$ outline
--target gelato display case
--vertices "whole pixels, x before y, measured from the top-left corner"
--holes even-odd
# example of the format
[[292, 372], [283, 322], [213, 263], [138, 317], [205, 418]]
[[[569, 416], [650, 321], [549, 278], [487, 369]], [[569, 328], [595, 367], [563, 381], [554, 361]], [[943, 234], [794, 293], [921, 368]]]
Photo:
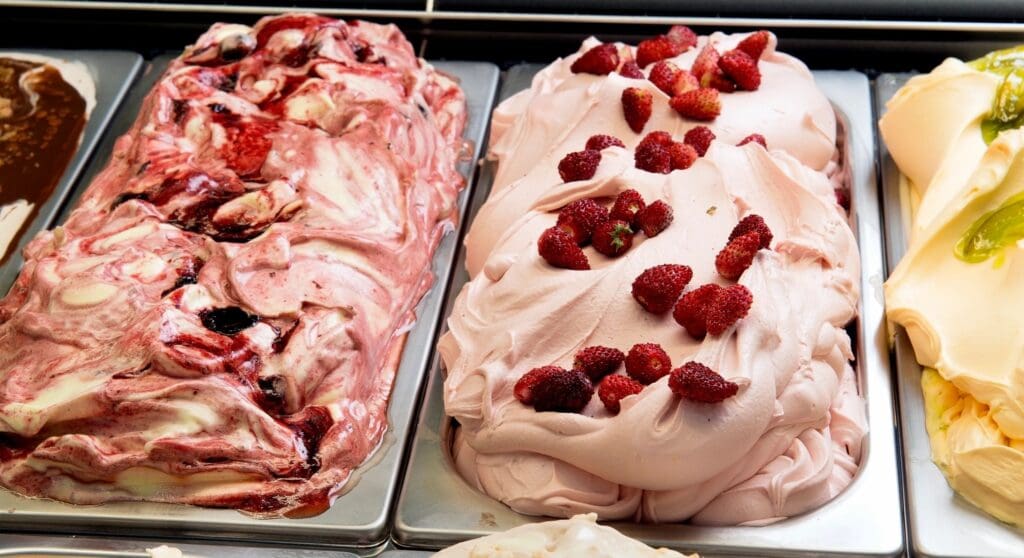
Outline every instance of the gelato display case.
[[[607, 554], [648, 545], [706, 557], [1017, 556], [1024, 532], [979, 511], [952, 489], [933, 459], [919, 365], [905, 329], [886, 319], [886, 282], [911, 245], [907, 187], [877, 124], [905, 82], [953, 56], [967, 61], [1021, 43], [1024, 5], [1017, 2], [697, 2], [566, 0], [420, 0], [271, 2], [0, 0], [0, 82], [7, 58], [72, 62], [89, 76], [88, 113], [49, 194], [34, 201], [18, 195], [0, 157], [0, 222], [22, 215], [0, 272], [0, 476], [0, 556], [270, 557], [427, 556], [467, 540], [512, 530], [519, 537], [476, 548], [482, 555], [543, 544], [555, 555], [588, 541]], [[18, 103], [42, 106], [26, 79], [0, 91], [0, 133], [19, 119]], [[671, 366], [652, 374], [627, 328], [642, 328], [671, 353]], [[639, 284], [658, 262], [687, 277], [673, 288]], [[654, 420], [653, 430], [620, 435], [628, 415]], [[595, 537], [589, 513], [633, 542]], [[671, 299], [657, 312], [637, 293], [645, 287]], [[584, 346], [615, 362], [592, 374]], [[630, 209], [627, 191], [647, 199]]]

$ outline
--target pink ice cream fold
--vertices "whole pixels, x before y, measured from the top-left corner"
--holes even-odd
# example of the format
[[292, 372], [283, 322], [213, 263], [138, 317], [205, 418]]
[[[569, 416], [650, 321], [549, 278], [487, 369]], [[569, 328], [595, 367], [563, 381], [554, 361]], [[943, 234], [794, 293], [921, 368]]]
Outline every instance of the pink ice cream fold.
[[[689, 169], [657, 174], [634, 168], [633, 149], [647, 131], [667, 130], [678, 140], [695, 123], [657, 106], [642, 135], [632, 132], [623, 121], [619, 94], [623, 88], [645, 83], [616, 75], [598, 76], [568, 72], [575, 55], [541, 70], [531, 87], [496, 108], [491, 155], [499, 164], [494, 187], [467, 235], [469, 281], [458, 296], [439, 349], [447, 373], [444, 396], [447, 414], [458, 422], [450, 441], [457, 470], [471, 485], [522, 513], [563, 517], [595, 511], [600, 518], [718, 525], [763, 524], [803, 513], [830, 501], [850, 483], [857, 471], [866, 424], [863, 399], [858, 395], [851, 342], [844, 328], [856, 317], [859, 300], [859, 258], [855, 239], [825, 169], [836, 151], [834, 112], [801, 62], [774, 51], [773, 42], [760, 64], [764, 80], [759, 91], [723, 95], [722, 115], [710, 126], [719, 137]], [[669, 389], [667, 376], [622, 400], [619, 414], [608, 412], [595, 394], [582, 413], [539, 412], [515, 399], [512, 388], [525, 372], [548, 364], [571, 368], [575, 353], [594, 344], [627, 350], [636, 343], [658, 343], [677, 366], [694, 359], [739, 385], [738, 394], [716, 405], [684, 401]], [[630, 295], [632, 281], [646, 269], [663, 264], [685, 264], [694, 270], [688, 290], [707, 283], [731, 284], [716, 273], [715, 258], [740, 218], [760, 214], [775, 235], [770, 250], [761, 250], [738, 282], [754, 295], [749, 314], [721, 335], [695, 340], [667, 314], [646, 312]], [[537, 238], [556, 222], [559, 209], [576, 200], [593, 197], [609, 205], [618, 193], [635, 188], [648, 203], [663, 199], [675, 213], [671, 226], [653, 238], [637, 233], [630, 250], [614, 260], [585, 247], [591, 269], [578, 271], [553, 267], [538, 254]], [[592, 179], [563, 183], [556, 170], [560, 159], [598, 133], [614, 135], [627, 146], [606, 148]], [[734, 143], [755, 131], [765, 134], [770, 149]], [[744, 36], [711, 36], [724, 52]], [[688, 69], [697, 50], [679, 56], [676, 64]], [[581, 53], [598, 43], [585, 41]]]

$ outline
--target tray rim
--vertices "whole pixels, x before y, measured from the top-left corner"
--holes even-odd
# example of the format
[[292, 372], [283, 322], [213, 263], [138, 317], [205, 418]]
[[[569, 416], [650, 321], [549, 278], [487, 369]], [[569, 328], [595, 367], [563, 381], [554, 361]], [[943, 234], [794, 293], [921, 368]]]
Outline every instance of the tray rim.
[[[866, 395], [870, 429], [857, 478], [842, 494], [816, 510], [768, 527], [711, 528], [672, 524], [673, 531], [688, 531], [688, 541], [665, 534], [665, 529], [625, 522], [608, 522], [614, 527], [649, 544], [718, 555], [724, 553], [788, 556], [854, 555], [861, 556], [896, 556], [904, 551], [902, 490], [899, 482], [896, 431], [886, 426], [895, 422], [890, 365], [885, 335], [884, 312], [880, 288], [884, 273], [881, 221], [878, 192], [873, 109], [870, 84], [865, 74], [855, 71], [814, 71], [814, 75], [833, 103], [847, 115], [849, 157], [858, 164], [853, 168], [854, 229], [857, 234], [862, 261], [860, 318], [857, 322], [859, 370], [857, 379]], [[439, 358], [436, 354], [406, 472], [396, 507], [392, 537], [398, 546], [413, 549], [436, 548], [499, 530], [489, 526], [463, 531], [449, 530], [444, 538], [430, 538], [430, 528], [407, 521], [409, 499], [423, 500], [422, 481], [427, 473], [453, 475], [461, 486], [456, 490], [486, 513], [512, 520], [501, 529], [546, 519], [520, 515], [472, 489], [460, 479], [443, 456], [438, 448], [444, 423]], [[873, 518], [872, 540], [854, 540], [856, 548], [843, 544], [780, 548], [780, 539], [763, 536], [791, 525], [819, 530], [825, 514], [838, 521], [836, 509], [857, 496]], [[491, 186], [486, 181], [493, 178], [493, 165], [486, 165], [477, 181], [473, 206], [482, 204]], [[448, 315], [464, 276], [464, 252], [460, 252], [446, 304]], [[512, 67], [506, 76], [501, 97], [506, 99], [515, 72], [534, 74], [542, 65], [529, 64]], [[725, 545], [699, 541], [708, 532], [721, 532], [720, 539], [746, 538], [748, 545]], [[864, 493], [865, 476], [871, 474], [875, 485], [885, 485], [880, 494]], [[841, 82], [828, 88], [821, 80]], [[442, 425], [431, 424], [441, 412]], [[883, 511], [877, 511], [875, 503], [883, 504]], [[854, 115], [850, 107], [856, 105], [858, 114]], [[429, 459], [425, 465], [417, 463]]]
[[816, 18], [710, 17], [586, 14], [519, 12], [479, 12], [435, 9], [433, 0], [427, 0], [423, 9], [391, 9], [308, 7], [299, 7], [282, 4], [255, 5], [194, 4], [171, 2], [60, 0], [3, 0], [5, 6], [15, 8], [78, 9], [121, 11], [241, 14], [270, 14], [290, 12], [312, 12], [330, 16], [390, 19], [414, 19], [424, 21], [472, 21], [649, 25], [670, 25], [679, 24], [713, 27], [844, 29], [897, 31], [947, 31], [981, 33], [1019, 33], [1024, 31], [1024, 23], [981, 22], [975, 21], [929, 21], [902, 19], [884, 19], [870, 20], [846, 18], [830, 19]]
[[[953, 558], [967, 554], [992, 558], [1009, 558], [1020, 555], [1020, 549], [1024, 541], [1024, 529], [1017, 529], [996, 519], [968, 502], [950, 487], [945, 477], [932, 460], [930, 440], [924, 426], [924, 405], [920, 382], [922, 368], [917, 362], [913, 348], [903, 327], [891, 324], [896, 393], [899, 406], [902, 464], [904, 471], [905, 513], [909, 534], [908, 543], [916, 556], [936, 558]], [[882, 180], [881, 193], [883, 198], [888, 270], [894, 269], [907, 249], [906, 225], [901, 200], [901, 174], [883, 142], [879, 141], [878, 150]], [[881, 73], [875, 81], [876, 114], [884, 115], [886, 103], [915, 72]], [[969, 544], [957, 546], [958, 542], [967, 540]]]
[[[499, 78], [498, 67], [491, 62], [427, 60], [435, 69], [471, 84], [465, 88], [469, 115], [463, 137], [472, 143], [473, 156], [459, 162], [458, 169], [467, 182], [458, 196], [457, 221], [440, 242], [432, 260], [434, 283], [416, 306], [417, 321], [407, 335], [388, 406], [389, 427], [375, 453], [353, 473], [350, 486], [327, 512], [310, 518], [258, 520], [232, 510], [146, 502], [123, 502], [92, 506], [77, 506], [55, 501], [28, 499], [0, 488], [0, 508], [9, 513], [0, 513], [0, 533], [16, 530], [20, 531], [77, 534], [131, 535], [138, 537], [166, 537], [176, 540], [208, 540], [256, 542], [289, 542], [376, 554], [387, 541], [391, 512], [404, 466], [409, 437], [413, 434], [419, 401], [438, 328], [444, 293], [452, 270], [457, 238], [464, 223], [473, 188], [478, 156], [484, 142]], [[340, 526], [330, 512], [344, 507], [367, 508], [369, 513], [358, 512], [362, 524]], [[165, 68], [152, 68], [132, 93], [143, 89], [136, 99], [140, 103]], [[107, 128], [134, 122], [140, 106], [123, 106], [115, 121]], [[93, 177], [95, 166], [104, 167], [110, 154], [94, 157], [84, 174]], [[348, 497], [360, 498], [370, 506], [344, 506]], [[74, 200], [88, 185], [82, 183], [70, 197]], [[170, 61], [173, 56], [156, 56], [155, 61]]]

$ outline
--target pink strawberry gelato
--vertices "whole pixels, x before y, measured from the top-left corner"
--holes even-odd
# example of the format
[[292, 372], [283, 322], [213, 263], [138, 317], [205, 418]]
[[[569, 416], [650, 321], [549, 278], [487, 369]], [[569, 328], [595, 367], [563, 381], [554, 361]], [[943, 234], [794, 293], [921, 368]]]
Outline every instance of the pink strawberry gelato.
[[458, 85], [419, 59], [396, 27], [299, 15], [265, 18], [254, 27], [216, 24], [173, 62], [146, 99], [134, 127], [118, 141], [109, 164], [90, 186], [64, 226], [33, 239], [17, 284], [0, 304], [0, 484], [23, 495], [89, 504], [120, 500], [146, 500], [234, 508], [259, 514], [300, 516], [322, 512], [341, 493], [351, 473], [375, 451], [387, 427], [387, 404], [405, 334], [415, 320], [414, 307], [432, 283], [431, 257], [443, 234], [451, 229], [462, 179], [455, 169], [467, 110]]
[[[459, 423], [450, 441], [457, 470], [471, 485], [524, 514], [565, 517], [594, 511], [601, 518], [714, 525], [763, 524], [800, 514], [826, 503], [849, 485], [857, 472], [866, 425], [864, 402], [858, 393], [851, 341], [844, 328], [856, 317], [859, 300], [859, 260], [856, 241], [832, 187], [837, 176], [836, 114], [801, 61], [775, 51], [773, 37], [759, 64], [764, 79], [758, 91], [722, 94], [722, 114], [709, 126], [718, 137], [691, 168], [658, 175], [634, 168], [633, 150], [645, 133], [666, 129], [678, 140], [696, 123], [670, 110], [667, 96], [647, 81], [569, 72], [576, 56], [599, 43], [590, 38], [576, 55], [555, 62], [536, 76], [532, 86], [495, 109], [491, 155], [499, 165], [494, 187], [466, 238], [470, 281], [459, 294], [439, 348], [446, 371], [445, 410]], [[635, 343], [660, 343], [677, 367], [692, 359], [705, 364], [740, 386], [738, 394], [718, 404], [695, 403], [673, 394], [665, 377], [621, 401], [621, 413], [612, 415], [595, 395], [582, 413], [538, 412], [514, 398], [513, 386], [526, 371], [549, 364], [572, 368], [574, 355], [585, 346], [602, 345], [626, 351]], [[630, 295], [631, 283], [643, 270], [665, 263], [689, 265], [695, 274], [688, 291], [706, 283], [730, 284], [717, 274], [714, 261], [736, 223], [749, 213], [762, 216], [775, 236], [770, 250], [761, 250], [739, 281], [754, 295], [749, 314], [721, 335], [695, 340], [670, 316], [647, 313]], [[591, 270], [577, 271], [555, 268], [538, 255], [537, 238], [556, 222], [558, 210], [576, 199], [597, 198], [609, 205], [617, 194], [632, 187], [649, 203], [660, 198], [674, 209], [674, 223], [652, 239], [638, 233], [629, 252], [614, 260], [585, 247]], [[580, 150], [592, 134], [612, 134], [627, 146], [606, 148], [593, 179], [562, 184], [556, 164], [567, 153]], [[645, 87], [654, 95], [654, 114], [640, 135], [630, 130], [623, 119], [620, 95], [625, 87]], [[689, 69], [699, 47], [711, 40], [721, 53], [734, 47], [744, 36], [714, 34], [673, 61]], [[766, 136], [769, 148], [734, 145], [752, 132]]]

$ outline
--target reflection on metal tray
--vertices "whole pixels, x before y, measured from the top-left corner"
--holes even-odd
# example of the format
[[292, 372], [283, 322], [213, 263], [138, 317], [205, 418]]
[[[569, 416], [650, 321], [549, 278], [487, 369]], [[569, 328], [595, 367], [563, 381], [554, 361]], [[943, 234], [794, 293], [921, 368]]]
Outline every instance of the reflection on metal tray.
[[56, 215], [95, 149], [102, 132], [107, 126], [142, 65], [142, 58], [138, 54], [118, 51], [103, 51], [31, 50], [12, 49], [12, 51], [49, 56], [54, 58], [80, 62], [85, 65], [95, 84], [96, 103], [84, 130], [80, 145], [50, 197], [40, 207], [35, 219], [28, 225], [11, 257], [0, 268], [0, 292], [5, 294], [16, 279], [23, 262], [21, 251], [37, 233], [53, 225]]
[[[903, 533], [890, 376], [880, 285], [884, 274], [878, 196], [875, 179], [873, 122], [868, 79], [858, 72], [814, 72], [819, 85], [848, 122], [848, 156], [852, 169], [853, 218], [862, 258], [862, 298], [856, 338], [860, 387], [867, 400], [869, 429], [859, 473], [849, 488], [818, 510], [765, 527], [704, 527], [682, 524], [651, 525], [612, 523], [621, 532], [655, 546], [664, 546], [705, 555], [810, 556], [895, 556], [903, 551]], [[443, 444], [451, 423], [444, 414], [442, 395], [442, 375], [436, 355], [397, 510], [392, 538], [400, 545], [418, 548], [436, 548], [543, 519], [519, 514], [473, 489], [459, 477]], [[502, 90], [502, 98], [527, 87], [539, 66], [521, 66], [511, 69]], [[485, 165], [474, 193], [474, 209], [486, 200], [493, 177], [493, 165]], [[462, 252], [448, 298], [448, 308], [467, 279]]]
[[[920, 381], [922, 372], [905, 331], [900, 326], [895, 335], [896, 369], [905, 482], [910, 547], [916, 556], [939, 558], [951, 558], [963, 556], [983, 556], [987, 558], [1007, 558], [1020, 556], [1024, 547], [1024, 531], [998, 521], [969, 503], [951, 489], [939, 468], [932, 462], [930, 442], [925, 425], [925, 410]], [[902, 209], [900, 172], [884, 147], [880, 145], [888, 261], [890, 270], [894, 268], [906, 251], [909, 220]], [[882, 116], [886, 103], [909, 78], [911, 74], [882, 74], [876, 81], [877, 113]]]
[[[257, 520], [234, 511], [142, 502], [116, 503], [87, 507], [42, 500], [29, 500], [6, 491], [0, 491], [0, 509], [10, 513], [0, 514], [0, 529], [124, 534], [203, 539], [225, 539], [276, 542], [289, 541], [312, 545], [338, 545], [356, 548], [377, 547], [386, 541], [390, 506], [395, 493], [408, 435], [431, 353], [443, 300], [459, 235], [456, 231], [443, 239], [436, 252], [433, 264], [436, 285], [421, 301], [416, 310], [418, 321], [409, 333], [394, 384], [388, 411], [389, 428], [379, 449], [369, 462], [355, 472], [350, 482], [351, 490], [322, 515], [303, 519]], [[470, 113], [464, 137], [473, 142], [474, 150], [460, 165], [460, 171], [467, 179], [467, 187], [459, 196], [460, 226], [464, 218], [472, 178], [497, 86], [498, 70], [493, 64], [473, 62], [437, 62], [435, 67], [458, 78], [467, 95]], [[125, 106], [126, 120], [130, 124], [139, 108]], [[106, 164], [108, 153], [94, 161], [94, 166]], [[136, 103], [143, 95], [135, 95]]]
[[[104, 539], [89, 537], [67, 537], [63, 538], [26, 535], [4, 535], [0, 540], [0, 557], [23, 558], [151, 558], [152, 554], [146, 549], [154, 549], [166, 543], [154, 541]], [[184, 558], [359, 558], [355, 554], [330, 550], [287, 549], [249, 546], [180, 544], [174, 543], [170, 545], [183, 553]]]

